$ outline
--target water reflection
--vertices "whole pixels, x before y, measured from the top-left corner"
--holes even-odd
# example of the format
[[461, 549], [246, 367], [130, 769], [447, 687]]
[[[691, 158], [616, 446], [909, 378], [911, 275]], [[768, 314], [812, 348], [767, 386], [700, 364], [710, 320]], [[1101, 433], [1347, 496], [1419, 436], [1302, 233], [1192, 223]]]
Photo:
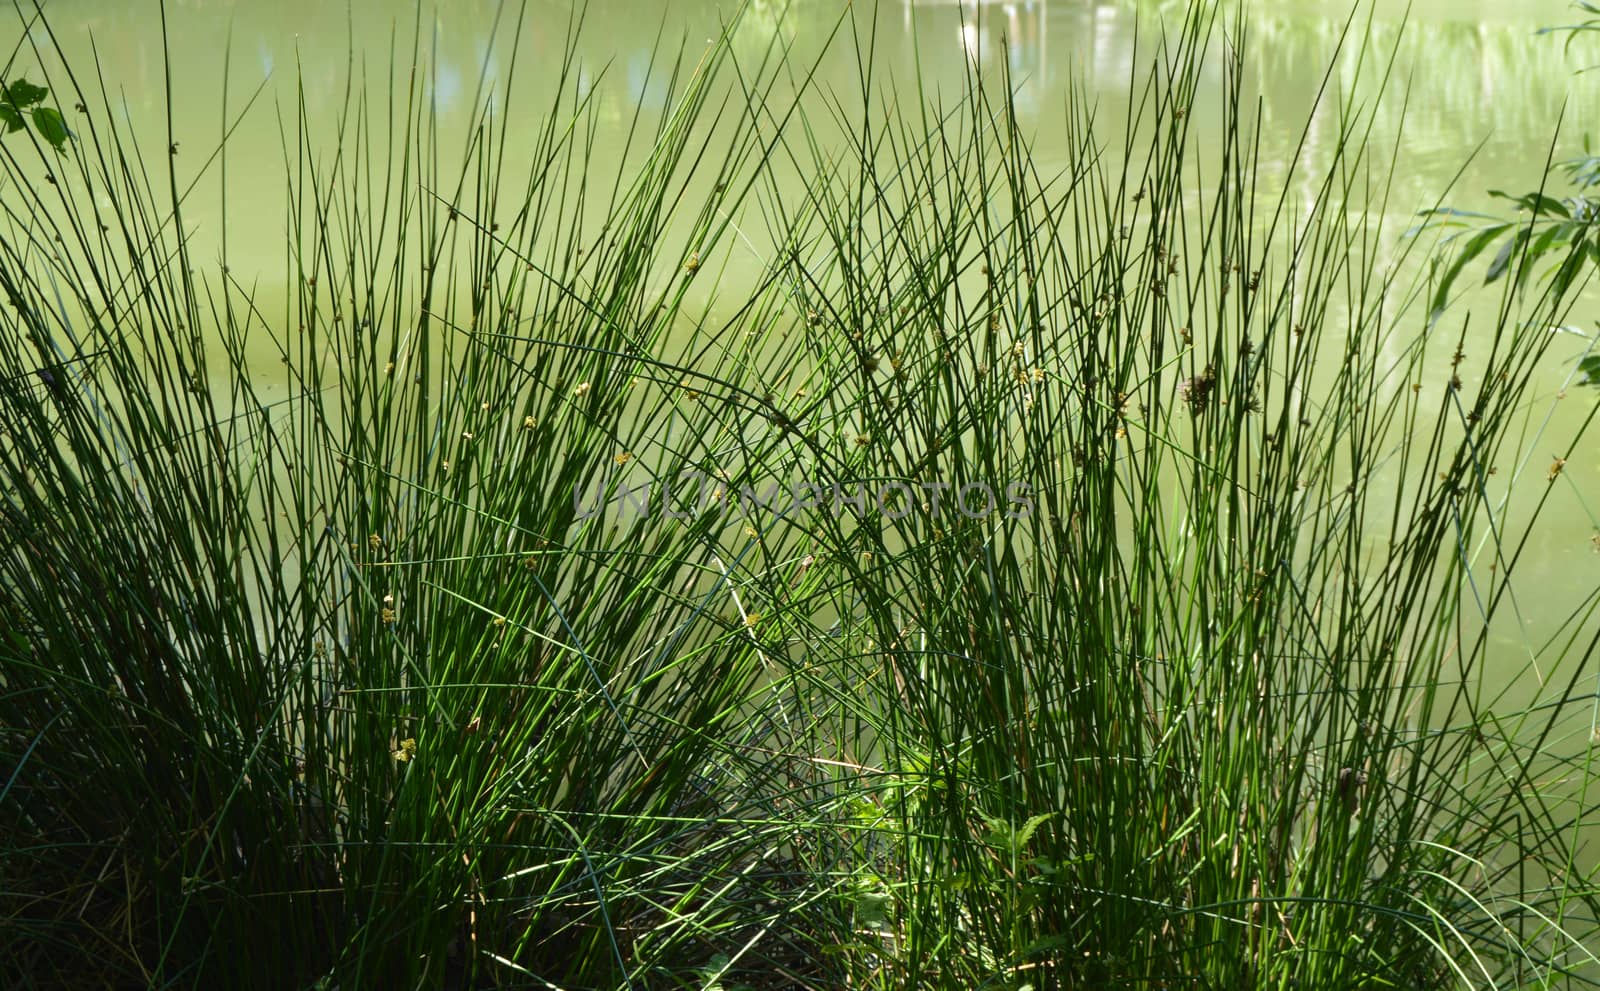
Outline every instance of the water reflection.
[[[305, 106], [314, 133], [333, 134], [352, 72], [377, 95], [406, 84], [413, 70], [449, 144], [491, 100], [533, 126], [558, 105], [569, 114], [579, 101], [599, 126], [592, 145], [602, 160], [635, 133], [653, 133], [708, 40], [728, 27], [728, 0], [595, 0], [578, 9], [571, 1], [536, 0], [524, 8], [489, 0], [409, 7], [373, 0], [337, 4], [295, 0], [271, 7], [232, 0], [176, 0], [169, 6], [176, 137], [185, 152], [178, 165], [198, 168], [222, 132], [224, 92], [232, 115], [264, 80], [265, 96], [228, 144], [235, 183], [267, 191], [282, 187], [283, 152], [276, 107]], [[1600, 74], [1576, 75], [1587, 53], [1564, 54], [1559, 40], [1533, 34], [1538, 25], [1565, 17], [1559, 1], [1519, 9], [1473, 2], [1421, 7], [1403, 34], [1404, 4], [1381, 3], [1372, 21], [1347, 30], [1347, 7], [1329, 0], [1267, 0], [1251, 7], [1250, 42], [1239, 57], [1259, 134], [1263, 177], [1280, 183], [1298, 154], [1305, 201], [1340, 137], [1342, 106], [1376, 101], [1387, 55], [1394, 54], [1390, 99], [1379, 102], [1370, 147], [1376, 161], [1403, 151], [1390, 208], [1405, 218], [1440, 197], [1474, 147], [1483, 148], [1461, 177], [1453, 202], [1468, 209], [1488, 206], [1487, 189], [1535, 187], [1552, 128], [1564, 100], [1588, 106], [1600, 93]], [[809, 70], [819, 133], [849, 126], [837, 113], [859, 113], [863, 69], [890, 100], [928, 99], [947, 105], [964, 94], [973, 65], [994, 85], [1006, 80], [1043, 171], [1068, 161], [1064, 100], [1073, 85], [1098, 105], [1099, 140], [1112, 147], [1128, 108], [1130, 86], [1158, 54], [1160, 31], [1182, 24], [1185, 3], [1126, 0], [999, 2], [920, 0], [766, 2], [749, 5], [732, 36], [737, 59], [747, 72], [781, 51], [796, 70], [772, 93], [779, 106]], [[165, 138], [164, 54], [159, 17], [119, 0], [56, 0], [46, 7], [62, 46], [84, 66], [93, 55], [137, 135]], [[1229, 27], [1221, 26], [1197, 102], [1195, 125], [1202, 142], [1220, 116]], [[246, 226], [282, 230], [283, 202], [266, 193], [230, 209], [255, 211]], [[222, 226], [203, 183], [189, 215], [204, 232]], [[569, 26], [581, 19], [578, 65], [561, 78]]]
[[[1456, 156], [1487, 136], [1491, 160], [1545, 139], [1562, 98], [1598, 96], [1593, 78], [1572, 76], [1582, 55], [1564, 56], [1559, 41], [1533, 36], [1535, 27], [1564, 18], [1561, 3], [1526, 5], [1513, 15], [1504, 6], [1468, 3], [1423, 8], [1410, 34], [1398, 37], [1404, 5], [1381, 3], [1370, 36], [1338, 46], [1345, 6], [1311, 0], [1255, 4], [1246, 72], [1259, 85], [1263, 123], [1275, 134], [1304, 121], [1327, 64], [1336, 58], [1343, 78], [1355, 78], [1358, 64], [1372, 86], [1377, 52], [1397, 51], [1397, 82], [1412, 87], [1405, 142], [1415, 152]], [[215, 122], [225, 59], [232, 84], [244, 89], [273, 76], [275, 95], [287, 95], [291, 68], [304, 76], [307, 106], [317, 111], [343, 100], [342, 80], [353, 58], [370, 73], [394, 50], [409, 68], [411, 36], [420, 29], [423, 66], [437, 110], [466, 114], [481, 78], [487, 91], [504, 86], [506, 61], [515, 43], [525, 84], [508, 101], [526, 104], [558, 63], [573, 5], [552, 0], [530, 4], [526, 16], [491, 0], [409, 9], [378, 0], [356, 0], [350, 6], [298, 0], [270, 6], [227, 0], [184, 0], [169, 4], [175, 84], [196, 117]], [[872, 5], [821, 1], [753, 4], [738, 27], [737, 44], [747, 58], [758, 59], [775, 40], [791, 47], [794, 60], [812, 59], [842, 17], [852, 18], [861, 44], [876, 27], [876, 73], [902, 82], [919, 69], [925, 86], [955, 87], [971, 62], [991, 77], [1010, 76], [1021, 108], [1050, 140], [1068, 81], [1082, 79], [1113, 109], [1124, 99], [1129, 78], [1154, 52], [1159, 29], [1183, 18], [1183, 4], [1096, 0], [977, 2], [973, 0], [882, 0], [873, 19]], [[659, 42], [696, 51], [723, 27], [730, 5], [718, 0], [692, 0], [662, 7], [650, 0], [598, 0], [587, 5], [582, 53], [593, 72], [610, 63], [612, 82], [602, 90], [609, 114], [623, 121], [639, 106], [659, 112], [670, 95], [656, 52]], [[96, 49], [108, 79], [136, 113], [157, 111], [164, 94], [160, 24], [145, 8], [112, 0], [56, 1], [45, 8], [69, 52]], [[845, 90], [858, 74], [847, 26], [843, 45], [820, 63], [822, 86]], [[1394, 100], [1381, 124], [1397, 125], [1402, 101]], [[1429, 174], [1448, 171], [1441, 160]]]

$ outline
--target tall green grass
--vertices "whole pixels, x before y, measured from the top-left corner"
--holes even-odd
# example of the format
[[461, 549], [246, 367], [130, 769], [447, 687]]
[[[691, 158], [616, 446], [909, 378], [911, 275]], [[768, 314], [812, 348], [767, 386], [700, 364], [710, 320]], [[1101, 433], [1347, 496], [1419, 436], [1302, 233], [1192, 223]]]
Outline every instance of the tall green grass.
[[[1566, 297], [1508, 298], [1494, 315], [1436, 321], [1408, 301], [1362, 210], [1380, 205], [1393, 165], [1364, 155], [1371, 109], [1341, 108], [1340, 150], [1309, 211], [1262, 193], [1255, 109], [1238, 101], [1247, 33], [1198, 8], [1153, 46], [1123, 122], [1065, 95], [1075, 157], [1060, 173], [1039, 170], [1000, 77], [946, 94], [875, 76], [870, 16], [837, 26], [861, 68], [855, 93], [821, 89], [777, 41], [755, 63], [732, 56], [734, 23], [705, 52], [661, 50], [671, 110], [635, 118], [618, 159], [596, 153], [597, 112], [570, 43], [535, 127], [486, 109], [462, 130], [431, 110], [419, 39], [380, 86], [354, 85], [329, 133], [293, 103], [278, 108], [289, 206], [281, 301], [194, 248], [185, 219], [190, 181], [168, 135], [127, 132], [107, 79], [72, 71], [45, 80], [77, 134], [61, 156], [22, 132], [5, 138], [0, 330], [0, 659], [0, 954], [25, 986], [452, 987], [1525, 987], [1594, 982], [1595, 859], [1585, 840], [1594, 623], [1585, 615], [1549, 637], [1538, 704], [1499, 705], [1480, 680], [1526, 538], [1500, 508], [1529, 389]], [[800, 479], [825, 489], [921, 483], [915, 505], [795, 507], [772, 488]], [[955, 513], [962, 486], [1029, 485], [1032, 512]], [[1228, 80], [1220, 130], [1197, 132], [1196, 89], [1211, 64]], [[717, 488], [641, 516], [631, 500], [693, 472]], [[229, 199], [225, 132], [208, 164]], [[24, 50], [5, 78], [58, 58]], [[1516, 491], [1553, 484], [1538, 468], [1513, 480]]]

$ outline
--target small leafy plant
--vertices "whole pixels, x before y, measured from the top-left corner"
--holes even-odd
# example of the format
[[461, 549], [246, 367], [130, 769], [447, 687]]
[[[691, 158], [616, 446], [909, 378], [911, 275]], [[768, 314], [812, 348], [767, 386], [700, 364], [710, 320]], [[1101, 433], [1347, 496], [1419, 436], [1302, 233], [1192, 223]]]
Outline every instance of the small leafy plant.
[[33, 84], [24, 79], [18, 79], [8, 85], [0, 85], [0, 121], [8, 134], [24, 130], [30, 121], [39, 137], [58, 151], [63, 150], [71, 134], [60, 111], [42, 104], [49, 94], [48, 88]]

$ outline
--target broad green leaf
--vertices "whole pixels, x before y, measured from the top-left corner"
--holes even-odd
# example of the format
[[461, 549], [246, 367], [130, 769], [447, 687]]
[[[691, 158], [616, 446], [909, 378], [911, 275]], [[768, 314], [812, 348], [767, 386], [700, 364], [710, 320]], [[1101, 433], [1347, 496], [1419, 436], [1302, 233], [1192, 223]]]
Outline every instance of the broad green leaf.
[[975, 886], [971, 875], [967, 872], [955, 872], [937, 879], [935, 883], [942, 890], [949, 892], [955, 892], [969, 890]]
[[990, 845], [998, 847], [1002, 847], [1008, 845], [1012, 835], [1011, 825], [1003, 819], [986, 815], [982, 817], [988, 831]]
[[38, 107], [31, 112], [32, 121], [40, 136], [58, 151], [62, 149], [69, 136], [69, 132], [61, 114], [52, 108]]
[[1541, 258], [1560, 244], [1564, 245], [1574, 234], [1583, 230], [1585, 225], [1570, 223], [1553, 224], [1544, 230], [1537, 238], [1533, 239], [1528, 249], [1529, 264], [1524, 264], [1517, 273], [1517, 284], [1519, 289], [1524, 286], [1534, 267], [1531, 263]]
[[854, 906], [859, 924], [874, 928], [887, 926], [889, 922], [889, 911], [891, 903], [891, 897], [888, 892], [881, 889], [866, 889], [857, 892]]
[[10, 104], [0, 103], [0, 123], [3, 123], [8, 133], [21, 130], [24, 126], [24, 120], [20, 112]]
[[1538, 215], [1547, 217], [1554, 216], [1564, 218], [1570, 218], [1571, 214], [1565, 203], [1558, 199], [1542, 193], [1531, 193], [1521, 199], [1523, 206]]
[[1558, 241], [1564, 242], [1568, 240], [1573, 232], [1571, 228], [1579, 225], [1557, 224], [1546, 229], [1533, 242], [1529, 249], [1531, 258], [1538, 259]]
[[1430, 308], [1429, 322], [1436, 321], [1443, 311], [1453, 284], [1463, 268], [1480, 254], [1495, 239], [1509, 229], [1509, 224], [1498, 224], [1484, 229], [1469, 239], [1446, 268], [1434, 293]]
[[1537, 191], [1520, 195], [1514, 195], [1501, 190], [1490, 190], [1489, 194], [1494, 197], [1509, 200], [1518, 204], [1520, 208], [1545, 216], [1558, 216], [1564, 218], [1570, 217], [1570, 213], [1565, 205], [1560, 200]]
[[1514, 253], [1528, 238], [1528, 232], [1526, 228], [1518, 232], [1516, 236], [1505, 243], [1490, 264], [1485, 274], [1485, 285], [1491, 284], [1497, 280], [1503, 275], [1510, 264]]
[[1561, 295], [1565, 294], [1578, 274], [1582, 270], [1587, 252], [1582, 244], [1574, 246], [1555, 273], [1552, 279], [1552, 288], [1555, 293]]
[[31, 84], [25, 80], [20, 79], [15, 81], [5, 88], [5, 98], [18, 109], [25, 109], [43, 100], [48, 94], [49, 89]]
[[1588, 386], [1600, 386], [1600, 355], [1592, 355], [1582, 359], [1579, 363], [1579, 369], [1582, 375], [1580, 384]]
[[[1405, 236], [1413, 237], [1425, 230], [1433, 228], [1460, 227], [1466, 226], [1465, 220], [1482, 220], [1495, 221], [1499, 219], [1491, 215], [1461, 210], [1448, 207], [1422, 209], [1417, 215], [1423, 219], [1421, 223], [1407, 230]], [[1459, 232], [1450, 239], [1464, 235], [1465, 232]]]
[[1014, 843], [1016, 849], [1023, 849], [1040, 826], [1052, 818], [1052, 814], [1045, 813], [1030, 817], [1016, 833]]

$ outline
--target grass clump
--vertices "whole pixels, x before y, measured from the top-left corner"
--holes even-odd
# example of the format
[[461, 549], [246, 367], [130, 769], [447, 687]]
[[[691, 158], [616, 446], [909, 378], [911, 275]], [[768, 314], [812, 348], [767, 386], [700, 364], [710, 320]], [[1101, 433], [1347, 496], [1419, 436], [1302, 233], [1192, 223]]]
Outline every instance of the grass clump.
[[[64, 71], [45, 80], [55, 99], [83, 105], [67, 144], [0, 142], [9, 233], [0, 249], [0, 513], [2, 951], [32, 986], [821, 987], [1527, 987], [1595, 980], [1593, 860], [1579, 826], [1588, 767], [1587, 614], [1549, 640], [1535, 703], [1497, 700], [1481, 681], [1491, 635], [1507, 611], [1523, 533], [1508, 531], [1492, 466], [1505, 463], [1567, 287], [1518, 301], [1451, 338], [1398, 291], [1361, 208], [1381, 200], [1388, 167], [1364, 156], [1365, 116], [1341, 107], [1339, 157], [1304, 209], [1265, 197], [1250, 109], [1238, 103], [1244, 38], [1196, 8], [1163, 39], [1117, 132], [1069, 94], [1073, 159], [1049, 173], [1032, 157], [1003, 80], [973, 76], [959, 95], [900, 91], [894, 115], [857, 22], [842, 20], [863, 70], [855, 95], [807, 91], [808, 65], [774, 46], [753, 63], [733, 57], [730, 32], [695, 57], [663, 58], [670, 110], [636, 118], [619, 162], [591, 151], [598, 116], [569, 47], [532, 138], [485, 109], [455, 143], [413, 77], [350, 92], [326, 144], [301, 104], [280, 109], [289, 213], [282, 303], [193, 250], [178, 160], [120, 125], [103, 81]], [[1200, 72], [1218, 58], [1227, 81], [1218, 121], [1197, 121]], [[226, 134], [212, 162], [226, 197]]]

